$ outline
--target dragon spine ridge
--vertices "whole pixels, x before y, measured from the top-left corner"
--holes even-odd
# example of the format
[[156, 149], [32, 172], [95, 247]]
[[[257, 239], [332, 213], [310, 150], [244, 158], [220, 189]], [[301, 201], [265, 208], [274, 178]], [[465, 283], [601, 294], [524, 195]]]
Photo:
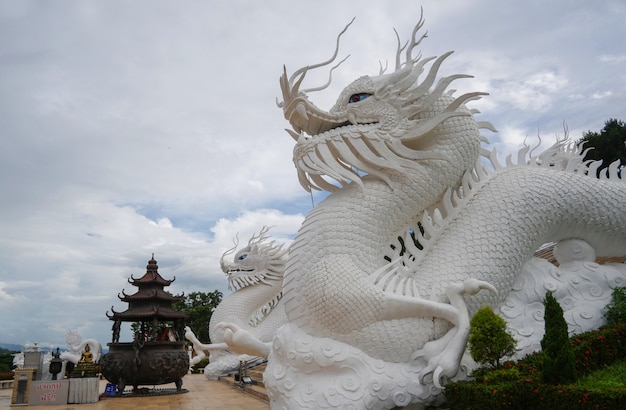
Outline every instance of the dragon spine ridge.
[[464, 174], [461, 184], [455, 189], [448, 189], [437, 206], [431, 210], [425, 210], [420, 219], [412, 226], [420, 226], [419, 230], [409, 229], [398, 235], [398, 242], [391, 244], [392, 253], [384, 256], [390, 263], [379, 269], [370, 276], [372, 282], [383, 290], [399, 291], [404, 295], [419, 297], [419, 288], [411, 276], [420, 262], [436, 244], [438, 238], [445, 229], [455, 222], [455, 218], [477, 191], [498, 173], [508, 169], [519, 167], [539, 167], [573, 173], [593, 179], [618, 181], [623, 180], [619, 171], [619, 159], [600, 171], [603, 161], [583, 160], [589, 148], [583, 150], [583, 146], [571, 142], [566, 131], [565, 137], [556, 141], [553, 146], [536, 156], [532, 156], [531, 147], [526, 145], [517, 152], [517, 163], [513, 162], [511, 153], [506, 158], [505, 165], [501, 164], [495, 147], [490, 151], [483, 149], [479, 160], [474, 168]]

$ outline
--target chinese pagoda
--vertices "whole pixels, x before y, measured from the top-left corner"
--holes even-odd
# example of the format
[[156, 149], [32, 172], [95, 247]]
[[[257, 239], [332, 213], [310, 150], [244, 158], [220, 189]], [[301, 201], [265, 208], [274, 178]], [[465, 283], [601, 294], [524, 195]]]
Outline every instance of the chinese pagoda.
[[[163, 289], [175, 280], [165, 280], [158, 272], [158, 266], [153, 254], [148, 263], [146, 273], [140, 278], [136, 279], [132, 275], [128, 282], [139, 289], [135, 294], [127, 295], [124, 291], [117, 297], [123, 302], [128, 303], [128, 309], [122, 312], [117, 312], [111, 307], [112, 315], [106, 314], [108, 318], [114, 322], [112, 328], [113, 334], [108, 353], [103, 356], [100, 362], [102, 375], [110, 382], [117, 386], [117, 394], [123, 394], [125, 386], [132, 385], [134, 393], [139, 392], [138, 385], [158, 385], [175, 382], [177, 392], [182, 392], [182, 378], [189, 370], [189, 358], [185, 348], [184, 330], [185, 320], [189, 318], [189, 314], [179, 312], [172, 307], [172, 303], [179, 299]], [[119, 342], [121, 322], [138, 323], [132, 342]]]

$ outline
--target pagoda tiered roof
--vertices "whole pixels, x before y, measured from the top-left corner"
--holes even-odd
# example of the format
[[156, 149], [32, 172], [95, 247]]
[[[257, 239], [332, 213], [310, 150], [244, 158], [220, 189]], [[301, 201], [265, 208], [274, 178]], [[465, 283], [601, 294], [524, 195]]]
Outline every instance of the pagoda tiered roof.
[[185, 319], [189, 318], [189, 314], [180, 312], [170, 307], [154, 304], [150, 305], [146, 305], [139, 307], [130, 308], [122, 312], [116, 312], [112, 306], [111, 310], [113, 314], [112, 316], [107, 313], [107, 317], [112, 320], [120, 320], [125, 322], [140, 321], [148, 321], [153, 319], [162, 320], [168, 320]]
[[116, 312], [112, 306], [111, 309], [112, 315], [106, 314], [109, 319], [123, 321], [139, 321], [166, 320], [170, 321], [180, 319], [187, 319], [190, 315], [186, 313], [179, 312], [172, 307], [172, 303], [180, 299], [164, 290], [164, 286], [168, 286], [176, 279], [170, 280], [164, 279], [158, 272], [158, 266], [153, 254], [147, 265], [145, 274], [140, 278], [131, 277], [128, 281], [133, 285], [139, 288], [135, 294], [127, 295], [123, 290], [121, 297], [118, 293], [118, 298], [122, 301], [128, 303], [128, 309], [121, 312]]
[[123, 290], [121, 297], [118, 293], [118, 297], [121, 301], [131, 303], [138, 300], [152, 299], [156, 299], [164, 301], [174, 302], [179, 300], [180, 298], [173, 295], [166, 291], [162, 289], [153, 288], [142, 292], [138, 292], [131, 295], [127, 295]]
[[148, 265], [146, 267], [146, 273], [140, 278], [134, 278], [132, 274], [128, 281], [129, 283], [135, 286], [139, 286], [142, 284], [148, 284], [155, 285], [168, 286], [175, 281], [175, 277], [171, 280], [167, 280], [162, 277], [158, 272], [158, 266], [153, 253], [151, 260], [148, 261]]

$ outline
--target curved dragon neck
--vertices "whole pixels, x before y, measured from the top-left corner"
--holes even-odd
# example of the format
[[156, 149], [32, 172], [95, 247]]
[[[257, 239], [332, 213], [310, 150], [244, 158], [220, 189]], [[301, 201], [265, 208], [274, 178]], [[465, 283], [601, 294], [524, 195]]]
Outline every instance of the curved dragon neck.
[[[280, 298], [281, 292], [281, 285], [279, 281], [270, 281], [272, 285], [260, 284], [248, 286], [237, 291], [225, 298], [218, 306], [212, 314], [210, 332], [220, 322], [233, 322], [249, 328], [257, 325], [263, 320], [258, 316], [263, 308], [270, 304], [274, 307]], [[272, 303], [275, 299], [276, 303]]]
[[[403, 173], [392, 173], [387, 182], [365, 176], [362, 187], [351, 184], [332, 194], [321, 203], [307, 216], [292, 246], [286, 268], [283, 286], [285, 295], [299, 292], [292, 278], [307, 274], [307, 268], [324, 256], [320, 250], [349, 256], [364, 278], [386, 262], [381, 253], [397, 234], [404, 229], [427, 209], [437, 203], [447, 189], [457, 186], [463, 174], [474, 166], [480, 150], [480, 138], [476, 124], [470, 115], [448, 119], [432, 131], [434, 135], [430, 137], [437, 144], [430, 150], [436, 154], [445, 154], [446, 160], [425, 160]], [[291, 295], [285, 298], [287, 316], [299, 301]], [[467, 141], [464, 145], [458, 141]]]

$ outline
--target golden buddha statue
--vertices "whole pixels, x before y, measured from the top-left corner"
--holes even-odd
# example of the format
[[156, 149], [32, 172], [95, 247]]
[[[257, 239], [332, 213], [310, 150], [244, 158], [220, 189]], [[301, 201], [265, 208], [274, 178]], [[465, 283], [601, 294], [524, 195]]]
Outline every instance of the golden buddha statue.
[[74, 378], [91, 377], [97, 377], [97, 369], [96, 365], [93, 361], [93, 354], [91, 351], [89, 344], [86, 344], [83, 352], [80, 359], [70, 375]]

